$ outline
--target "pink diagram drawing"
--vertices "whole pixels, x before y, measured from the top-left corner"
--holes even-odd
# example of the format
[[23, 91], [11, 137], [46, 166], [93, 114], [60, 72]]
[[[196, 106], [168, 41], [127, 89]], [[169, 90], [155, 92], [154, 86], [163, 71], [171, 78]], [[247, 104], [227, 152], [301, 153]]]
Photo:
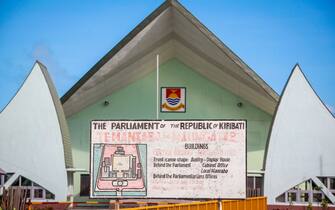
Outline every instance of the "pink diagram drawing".
[[96, 187], [95, 191], [103, 191], [114, 192], [118, 195], [122, 196], [124, 192], [146, 192], [145, 179], [139, 148], [139, 145], [135, 144], [104, 144], [102, 150], [101, 157], [99, 165], [98, 174], [96, 182]]

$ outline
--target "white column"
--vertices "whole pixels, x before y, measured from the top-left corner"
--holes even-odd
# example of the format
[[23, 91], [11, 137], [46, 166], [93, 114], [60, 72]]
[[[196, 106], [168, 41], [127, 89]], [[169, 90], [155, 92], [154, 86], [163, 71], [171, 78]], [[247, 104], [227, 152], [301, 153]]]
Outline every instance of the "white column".
[[157, 101], [156, 108], [156, 117], [157, 121], [159, 119], [160, 103], [160, 97], [159, 97], [160, 95], [159, 90], [160, 92], [159, 83], [159, 54], [157, 54], [156, 57], [156, 73], [157, 71], [156, 76], [156, 97]]

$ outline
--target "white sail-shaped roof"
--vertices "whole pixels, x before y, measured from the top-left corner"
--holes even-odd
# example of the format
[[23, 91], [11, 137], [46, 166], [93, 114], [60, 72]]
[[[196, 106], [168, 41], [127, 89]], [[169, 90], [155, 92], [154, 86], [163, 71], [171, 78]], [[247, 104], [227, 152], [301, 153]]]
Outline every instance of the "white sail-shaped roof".
[[[296, 185], [309, 179], [316, 180], [318, 176], [335, 176], [335, 120], [333, 116], [320, 99], [310, 85], [298, 65], [296, 65], [290, 77], [282, 94], [274, 119], [268, 145], [266, 162], [265, 167], [265, 177], [264, 190], [265, 194], [268, 198], [269, 204], [275, 203], [275, 198]], [[330, 195], [330, 200], [334, 200], [334, 196]]]
[[69, 143], [68, 134], [64, 114], [60, 105], [59, 99], [45, 67], [37, 61], [20, 89], [10, 102], [0, 114], [0, 166], [4, 171], [16, 173], [12, 177], [23, 176], [40, 185], [55, 195], [55, 199], [63, 201], [66, 200], [67, 190], [67, 183], [66, 164], [70, 167], [72, 163], [71, 150]]

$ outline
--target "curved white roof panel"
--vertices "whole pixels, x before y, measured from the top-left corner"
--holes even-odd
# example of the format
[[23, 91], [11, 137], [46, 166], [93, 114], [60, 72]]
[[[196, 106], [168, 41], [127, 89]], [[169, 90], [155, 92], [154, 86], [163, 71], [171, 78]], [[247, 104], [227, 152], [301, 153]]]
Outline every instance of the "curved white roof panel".
[[[36, 62], [31, 72], [18, 92], [10, 102], [0, 114], [0, 166], [3, 170], [21, 175], [29, 179], [45, 188], [54, 194], [56, 200], [66, 200], [67, 190], [67, 178], [64, 151], [64, 137], [67, 131], [66, 126], [60, 116], [64, 115], [60, 106], [56, 105], [60, 103], [52, 83], [44, 66]], [[68, 162], [71, 164], [72, 160], [70, 155]]]
[[335, 176], [335, 120], [333, 116], [316, 94], [303, 74], [298, 65], [296, 65], [282, 94], [273, 123], [268, 145], [267, 155], [265, 167], [265, 176], [264, 191], [270, 204], [275, 203], [275, 198], [296, 185], [309, 179], [313, 179], [319, 176]]

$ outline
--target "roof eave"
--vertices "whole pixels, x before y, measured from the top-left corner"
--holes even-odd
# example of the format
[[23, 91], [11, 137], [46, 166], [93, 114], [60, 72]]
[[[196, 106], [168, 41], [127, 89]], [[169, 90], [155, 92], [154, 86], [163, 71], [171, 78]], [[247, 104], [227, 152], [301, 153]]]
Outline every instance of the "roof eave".
[[261, 77], [253, 70], [237, 55], [227, 46], [212, 32], [204, 25], [190, 12], [181, 4], [176, 0], [171, 0], [171, 4], [182, 14], [189, 20], [207, 37], [225, 54], [239, 66], [243, 69], [243, 71], [249, 75], [261, 88], [265, 90], [267, 94], [271, 97], [277, 102], [278, 102], [279, 98], [279, 96]]
[[234, 62], [249, 76], [277, 103], [279, 99], [279, 95], [254, 71], [245, 63], [231, 50], [213, 33], [194, 16], [182, 5], [176, 0], [167, 0], [163, 3], [148, 16], [140, 23], [129, 33], [114, 47], [93, 66], [74, 86], [61, 97], [62, 105], [92, 76], [105, 64], [131, 40], [166, 9], [171, 6], [176, 9], [190, 21], [210, 40], [225, 54]]

